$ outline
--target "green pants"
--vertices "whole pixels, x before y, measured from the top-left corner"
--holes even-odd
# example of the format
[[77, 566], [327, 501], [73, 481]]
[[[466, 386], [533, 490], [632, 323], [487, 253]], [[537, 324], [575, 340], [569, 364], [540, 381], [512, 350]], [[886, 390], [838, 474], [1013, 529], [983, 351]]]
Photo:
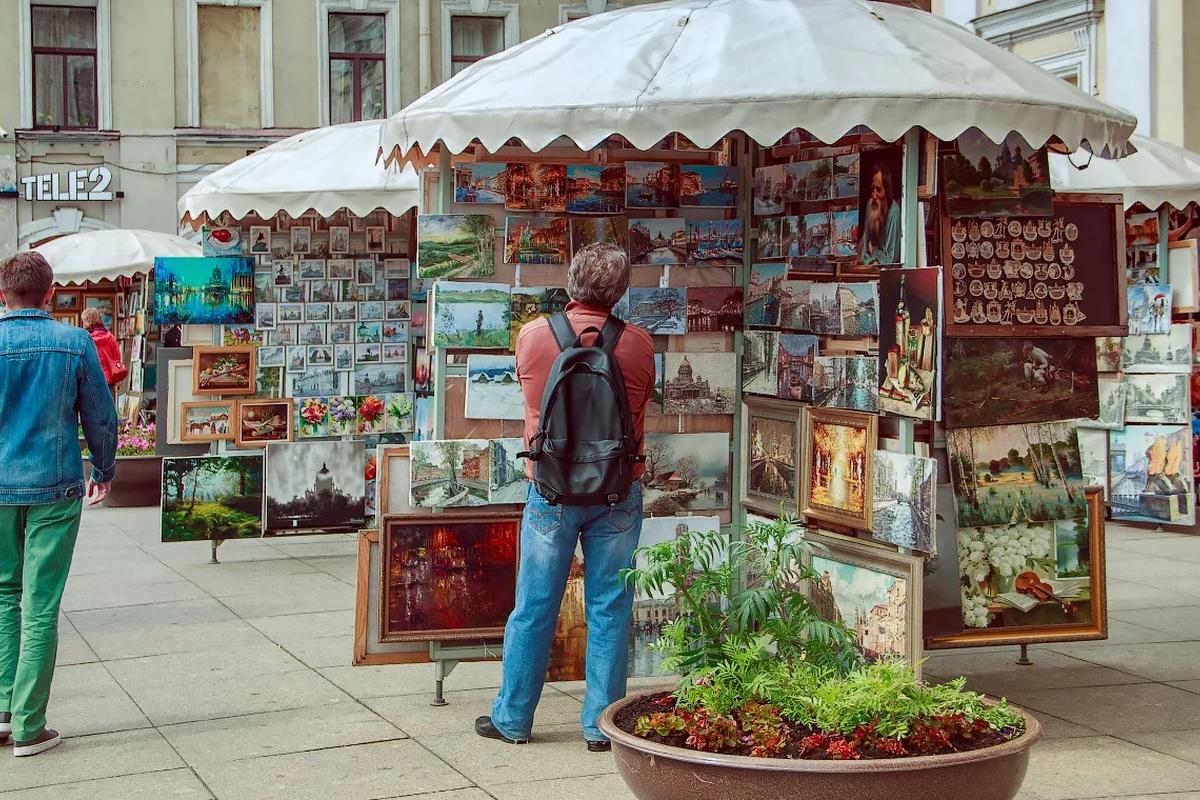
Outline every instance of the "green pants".
[[39, 735], [46, 727], [46, 712], [57, 655], [59, 611], [80, 523], [83, 500], [76, 499], [49, 504], [22, 506], [0, 506], [0, 711], [11, 710], [13, 737], [16, 741], [27, 741]]

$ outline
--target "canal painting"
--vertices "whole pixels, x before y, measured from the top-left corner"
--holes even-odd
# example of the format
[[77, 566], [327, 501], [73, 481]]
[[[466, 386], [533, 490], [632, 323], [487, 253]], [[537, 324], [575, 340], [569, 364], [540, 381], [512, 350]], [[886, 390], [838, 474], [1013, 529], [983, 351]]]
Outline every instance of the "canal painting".
[[687, 265], [692, 266], [709, 266], [734, 267], [742, 265], [744, 253], [744, 234], [743, 223], [739, 218], [734, 220], [688, 220], [686, 228], [687, 238]]
[[570, 164], [566, 168], [566, 211], [573, 213], [600, 214], [620, 213], [625, 208], [625, 168], [620, 165]]
[[795, 216], [767, 217], [761, 221], [758, 242], [758, 257], [765, 259], [792, 257], [800, 255], [799, 229], [801, 224], [799, 217]]
[[744, 298], [743, 289], [739, 286], [714, 286], [710, 287], [687, 287], [687, 327], [689, 332], [732, 332], [741, 331], [744, 325]]
[[771, 215], [783, 213], [783, 189], [785, 181], [786, 164], [778, 164], [754, 169], [753, 204], [753, 214], [758, 215]]
[[641, 478], [645, 492], [645, 510], [657, 514], [667, 514], [692, 511], [710, 511], [730, 508], [730, 435], [726, 433], [708, 433], [672, 434], [646, 434], [644, 447], [645, 472]]
[[505, 200], [506, 163], [460, 163], [455, 166], [455, 187], [454, 202], [459, 203], [486, 204], [503, 204]]
[[849, 153], [836, 156], [833, 161], [833, 171], [834, 175], [833, 194], [834, 199], [857, 199], [859, 195], [860, 165], [860, 153]]
[[254, 257], [217, 258], [161, 257], [155, 259], [154, 308], [155, 323], [165, 327], [181, 324], [253, 324], [255, 320], [254, 309]]
[[680, 189], [680, 205], [686, 207], [736, 207], [738, 198], [738, 168], [733, 166], [697, 165], [689, 164], [681, 166]]
[[780, 325], [780, 288], [786, 277], [787, 265], [782, 263], [757, 263], [752, 265], [746, 297], [745, 323], [749, 326], [774, 327]]
[[872, 535], [877, 540], [930, 554], [935, 552], [934, 522], [935, 508], [936, 461], [930, 458], [878, 450], [874, 454]]
[[568, 228], [568, 220], [563, 217], [510, 217], [506, 221], [505, 248], [505, 263], [551, 265], [565, 264], [569, 261]]
[[687, 259], [687, 245], [686, 222], [683, 218], [649, 218], [629, 220], [628, 245], [631, 266], [658, 266], [670, 264], [685, 264]]
[[778, 396], [783, 399], [798, 400], [804, 402], [812, 402], [814, 397], [815, 364], [819, 347], [819, 336], [805, 334], [780, 334], [777, 339], [778, 347], [777, 369], [778, 389]]
[[626, 207], [631, 208], [678, 208], [680, 197], [680, 168], [678, 164], [662, 162], [626, 162]]
[[491, 447], [487, 439], [451, 440], [413, 441], [410, 446], [411, 462], [410, 503], [413, 507], [434, 508], [487, 505], [490, 485], [490, 465]]
[[794, 514], [796, 510], [798, 462], [797, 414], [795, 410], [774, 405], [780, 401], [748, 401], [745, 410], [747, 416], [746, 429], [748, 435], [745, 474], [745, 506], [770, 514]]
[[744, 333], [743, 340], [742, 379], [742, 393], [772, 396], [776, 396], [779, 390], [778, 373], [778, 363], [779, 333], [772, 331], [757, 331], [751, 330]]
[[1190, 426], [1158, 425], [1140, 425], [1109, 432], [1109, 498], [1114, 519], [1186, 525], [1195, 523], [1195, 494], [1191, 473], [1193, 441]]
[[495, 274], [495, 222], [489, 214], [424, 214], [417, 217], [417, 269], [419, 278], [456, 278], [487, 277]]
[[1190, 377], [1185, 375], [1129, 374], [1125, 376], [1126, 395], [1125, 421], [1130, 423], [1171, 424], [1182, 424], [1191, 420], [1190, 396]]
[[814, 406], [839, 408], [877, 413], [879, 408], [878, 360], [871, 356], [819, 356], [815, 359], [813, 383]]

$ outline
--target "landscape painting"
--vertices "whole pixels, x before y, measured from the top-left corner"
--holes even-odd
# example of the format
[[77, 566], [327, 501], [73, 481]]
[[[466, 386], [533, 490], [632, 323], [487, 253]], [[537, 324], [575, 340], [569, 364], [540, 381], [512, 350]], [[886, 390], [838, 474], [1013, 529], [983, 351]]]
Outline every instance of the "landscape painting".
[[778, 360], [777, 364], [778, 394], [780, 398], [812, 403], [814, 396], [815, 365], [819, 346], [819, 337], [813, 335], [797, 334], [780, 334], [778, 338]]
[[1087, 517], [1077, 436], [1073, 421], [954, 429], [946, 432], [948, 461], [960, 528], [1001, 525], [1023, 521], [1043, 521]]
[[684, 264], [687, 259], [687, 244], [686, 221], [682, 218], [648, 218], [630, 220], [628, 230], [628, 243], [630, 263], [633, 266], [659, 266], [669, 264]]
[[767, 514], [794, 514], [797, 507], [799, 446], [798, 431], [798, 412], [795, 406], [785, 401], [748, 399], [743, 410], [744, 439], [743, 446], [746, 450], [743, 467], [743, 504], [750, 509], [755, 509]]
[[743, 223], [739, 218], [732, 220], [688, 220], [686, 228], [687, 242], [687, 265], [692, 266], [707, 266], [734, 267], [742, 265], [744, 252], [744, 240]]
[[450, 517], [392, 517], [384, 524], [381, 640], [385, 642], [499, 638], [515, 602], [517, 560], [520, 520], [518, 515], [491, 515], [478, 518]]
[[489, 277], [495, 274], [495, 221], [488, 214], [421, 214], [417, 220], [417, 272], [420, 279]]
[[645, 492], [645, 511], [656, 514], [672, 514], [693, 511], [712, 511], [730, 508], [730, 434], [722, 433], [646, 434], [644, 447], [645, 472], [641, 478]]
[[520, 329], [526, 324], [536, 319], [549, 316], [565, 310], [570, 299], [563, 287], [523, 287], [513, 287], [510, 297], [510, 321], [511, 343], [515, 347]]
[[1052, 214], [1053, 199], [1047, 149], [1032, 147], [1019, 133], [1011, 132], [998, 145], [977, 128], [970, 128], [956, 139], [958, 153], [942, 155], [941, 174], [949, 214], [955, 217], [978, 216], [1048, 216]]
[[714, 286], [710, 287], [687, 287], [687, 332], [732, 332], [741, 331], [744, 326], [744, 300], [743, 289], [739, 286]]
[[434, 508], [487, 505], [490, 486], [490, 465], [491, 447], [487, 439], [450, 440], [415, 441], [410, 444], [411, 467], [410, 504], [415, 508]]
[[738, 198], [738, 168], [734, 166], [721, 166], [688, 164], [680, 166], [680, 205], [686, 207], [736, 207]]
[[525, 450], [523, 438], [491, 439], [491, 468], [488, 499], [490, 504], [521, 504], [526, 502], [530, 485], [525, 472], [526, 460], [517, 455]]
[[677, 163], [655, 162], [631, 162], [626, 162], [626, 208], [678, 208], [680, 203], [680, 167]]
[[947, 337], [947, 358], [944, 367], [943, 400], [944, 424], [948, 427], [972, 427], [1097, 417], [1099, 408], [1098, 381], [1093, 340], [1077, 338], [973, 338]]
[[1140, 425], [1109, 432], [1109, 498], [1113, 519], [1184, 525], [1195, 525], [1195, 493], [1192, 475], [1193, 441], [1190, 426], [1158, 425]]
[[663, 409], [665, 414], [687, 414], [691, 415], [714, 414], [734, 414], [736, 393], [736, 355], [732, 353], [681, 353], [669, 352], [665, 354], [663, 396]]
[[873, 485], [873, 466], [871, 457], [876, 447], [876, 415], [806, 406], [802, 410], [802, 444], [800, 513], [809, 518], [870, 530], [872, 518], [870, 494]]
[[1169, 374], [1131, 374], [1125, 376], [1126, 394], [1125, 421], [1129, 423], [1172, 424], [1182, 424], [1191, 420], [1190, 389], [1190, 376]]
[[880, 410], [891, 414], [927, 420], [937, 418], [938, 372], [942, 369], [938, 352], [941, 326], [941, 270], [937, 267], [910, 269], [881, 269], [878, 287], [880, 319], [892, 321], [879, 327], [880, 393]]
[[433, 328], [433, 343], [435, 347], [490, 349], [508, 349], [510, 342], [510, 290], [507, 284], [450, 282], [440, 281], [435, 284], [430, 303], [430, 318]]
[[509, 210], [522, 211], [565, 212], [567, 195], [567, 169], [565, 164], [541, 163], [508, 163], [506, 169], [505, 208]]
[[1192, 325], [1185, 323], [1171, 324], [1166, 335], [1141, 335], [1125, 337], [1120, 348], [1120, 371], [1131, 373], [1190, 373], [1192, 366]]
[[626, 321], [641, 326], [653, 335], [681, 335], [686, 333], [687, 293], [686, 288], [665, 288], [631, 287], [613, 310], [613, 314]]
[[625, 206], [625, 185], [626, 179], [624, 167], [618, 164], [599, 165], [595, 164], [572, 164], [566, 166], [566, 211], [573, 213], [592, 214], [608, 214], [621, 212]]
[[259, 456], [204, 456], [200, 457], [168, 457], [162, 459], [161, 508], [161, 541], [170, 542], [260, 537], [263, 529], [263, 458]]
[[572, 258], [577, 251], [590, 244], [597, 243], [607, 243], [627, 250], [628, 234], [628, 220], [623, 216], [610, 216], [608, 217], [586, 217], [570, 219], [570, 245]]
[[878, 360], [869, 356], [818, 356], [815, 361], [812, 383], [813, 389], [813, 405], [862, 411], [879, 412], [879, 393]]
[[874, 452], [872, 536], [877, 540], [932, 555], [936, 553], [935, 522], [935, 497], [937, 466], [936, 459], [878, 450]]
[[779, 333], [772, 331], [759, 331], [752, 330], [744, 332], [743, 341], [742, 376], [742, 393], [775, 396], [779, 393], [778, 363]]
[[454, 167], [455, 185], [454, 203], [488, 204], [503, 204], [505, 200], [505, 174], [506, 164], [491, 162], [472, 163], [468, 162], [460, 162]]
[[568, 228], [568, 220], [564, 217], [508, 217], [506, 223], [505, 246], [505, 263], [550, 265], [565, 264], [569, 261]]
[[163, 327], [188, 324], [251, 324], [255, 323], [254, 304], [254, 257], [222, 258], [201, 258], [172, 257], [154, 259], [154, 322]]
[[780, 322], [780, 305], [779, 289], [786, 278], [787, 266], [782, 263], [757, 263], [752, 266], [746, 297], [745, 323], [749, 326], [777, 327]]
[[465, 415], [466, 419], [493, 419], [524, 420], [524, 398], [516, 375], [515, 356], [469, 354], [467, 358], [467, 373]]

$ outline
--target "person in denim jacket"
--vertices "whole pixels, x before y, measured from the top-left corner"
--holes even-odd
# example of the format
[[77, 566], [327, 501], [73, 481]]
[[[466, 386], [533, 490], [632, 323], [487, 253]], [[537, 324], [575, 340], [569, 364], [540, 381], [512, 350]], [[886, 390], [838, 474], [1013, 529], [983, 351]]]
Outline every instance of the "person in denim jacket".
[[[91, 505], [106, 497], [116, 472], [117, 414], [94, 346], [86, 330], [54, 322], [45, 309], [52, 297], [53, 270], [39, 253], [24, 252], [0, 262], [0, 301], [9, 309], [0, 319], [0, 463], [5, 467], [0, 476], [0, 746], [12, 739], [15, 757], [35, 755], [59, 744], [60, 734], [46, 727], [46, 712], [56, 659], [59, 610], [79, 527], [84, 496]], [[91, 455], [92, 470], [86, 489], [77, 433], [81, 423]]]

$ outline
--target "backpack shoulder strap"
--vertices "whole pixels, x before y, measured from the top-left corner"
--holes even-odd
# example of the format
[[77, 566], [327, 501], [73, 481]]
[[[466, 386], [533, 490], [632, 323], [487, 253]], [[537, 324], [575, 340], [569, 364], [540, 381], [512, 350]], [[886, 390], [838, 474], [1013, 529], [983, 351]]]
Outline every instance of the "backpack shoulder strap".
[[549, 317], [549, 324], [560, 350], [566, 350], [576, 346], [578, 339], [565, 313], [561, 312], [556, 312]]
[[616, 345], [626, 328], [626, 322], [611, 314], [606, 321], [600, 333], [602, 349], [611, 356], [614, 353]]

